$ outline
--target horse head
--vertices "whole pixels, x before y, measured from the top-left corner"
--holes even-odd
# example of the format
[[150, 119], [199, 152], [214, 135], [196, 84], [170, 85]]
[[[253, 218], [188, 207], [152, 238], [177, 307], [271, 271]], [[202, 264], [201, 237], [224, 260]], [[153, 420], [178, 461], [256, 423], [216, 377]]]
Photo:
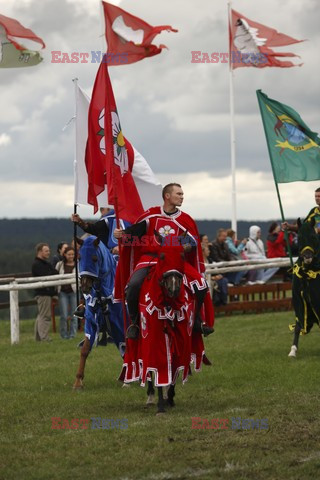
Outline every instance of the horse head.
[[178, 297], [180, 293], [183, 282], [184, 268], [184, 263], [185, 259], [183, 249], [182, 247], [168, 247], [162, 249], [164, 250], [160, 253], [157, 268], [157, 274], [159, 279], [159, 283], [162, 288], [164, 292], [170, 299], [174, 299]]
[[297, 222], [298, 226], [298, 242], [299, 256], [305, 266], [310, 266], [316, 257], [317, 258], [320, 252], [320, 244], [318, 234], [316, 233], [314, 228], [315, 224], [315, 219], [313, 218], [309, 221], [301, 223], [300, 217]]
[[80, 246], [79, 259], [79, 273], [81, 281], [81, 289], [84, 294], [89, 294], [94, 284], [99, 278], [99, 261], [100, 252], [98, 251], [99, 247], [100, 240], [94, 236], [90, 236], [83, 240], [77, 238], [77, 242]]

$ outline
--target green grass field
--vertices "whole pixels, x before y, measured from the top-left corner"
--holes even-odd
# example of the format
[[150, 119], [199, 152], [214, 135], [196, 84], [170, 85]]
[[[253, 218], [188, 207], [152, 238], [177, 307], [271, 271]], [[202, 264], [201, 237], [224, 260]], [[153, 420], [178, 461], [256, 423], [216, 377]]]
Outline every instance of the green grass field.
[[[293, 320], [293, 313], [272, 313], [270, 314], [227, 317], [219, 317], [216, 322], [216, 332], [205, 340], [208, 355], [215, 365], [204, 368], [200, 374], [194, 374], [184, 386], [178, 383], [175, 407], [162, 417], [155, 416], [156, 407], [145, 407], [146, 391], [137, 385], [122, 389], [117, 379], [121, 366], [121, 360], [114, 346], [100, 347], [94, 350], [87, 363], [85, 390], [79, 393], [71, 391], [79, 359], [79, 351], [75, 346], [81, 337], [72, 341], [62, 341], [56, 333], [51, 344], [36, 344], [33, 340], [31, 321], [21, 321], [21, 340], [19, 345], [10, 346], [9, 322], [0, 322], [1, 373], [0, 387], [1, 391], [0, 412], [1, 426], [0, 479], [112, 479], [121, 480], [148, 479], [210, 479], [297, 480], [316, 479], [320, 471], [320, 412], [319, 408], [320, 376], [320, 332], [317, 328], [301, 340], [298, 360], [287, 358], [292, 339], [287, 324]], [[52, 417], [85, 419], [96, 417], [108, 419], [127, 419], [128, 429], [68, 429], [52, 430]], [[192, 429], [192, 416], [207, 419], [229, 419], [228, 429]], [[232, 417], [244, 419], [268, 419], [268, 429], [232, 429]]]

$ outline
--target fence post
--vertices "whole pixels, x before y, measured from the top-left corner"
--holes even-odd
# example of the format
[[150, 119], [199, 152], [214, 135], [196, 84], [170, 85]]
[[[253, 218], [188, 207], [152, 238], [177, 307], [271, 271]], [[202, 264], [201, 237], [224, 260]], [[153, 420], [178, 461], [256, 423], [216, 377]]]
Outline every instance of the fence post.
[[[18, 290], [16, 290], [12, 289], [11, 291], [10, 289], [10, 320], [11, 340], [11, 344], [15, 344], [19, 343], [19, 299]], [[13, 287], [18, 284], [14, 280], [10, 285]]]

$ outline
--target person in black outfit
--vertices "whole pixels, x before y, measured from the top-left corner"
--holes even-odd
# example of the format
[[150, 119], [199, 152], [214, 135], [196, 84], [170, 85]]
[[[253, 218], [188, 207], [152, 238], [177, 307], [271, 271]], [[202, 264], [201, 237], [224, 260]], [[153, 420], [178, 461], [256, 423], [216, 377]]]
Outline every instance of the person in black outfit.
[[[35, 341], [50, 341], [49, 334], [51, 319], [51, 303], [52, 297], [56, 295], [56, 291], [55, 287], [35, 288], [35, 296], [38, 307], [38, 315], [35, 322]], [[32, 266], [32, 276], [36, 277], [54, 275], [58, 273], [49, 261], [50, 253], [49, 245], [45, 243], [40, 243], [35, 246], [36, 256]]]

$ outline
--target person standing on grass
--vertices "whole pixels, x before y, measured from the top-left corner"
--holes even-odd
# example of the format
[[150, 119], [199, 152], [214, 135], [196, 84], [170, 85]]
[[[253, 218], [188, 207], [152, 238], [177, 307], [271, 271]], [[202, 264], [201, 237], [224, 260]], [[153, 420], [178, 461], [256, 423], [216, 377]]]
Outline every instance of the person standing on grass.
[[[77, 307], [76, 290], [76, 283], [58, 286], [60, 317], [60, 336], [64, 339], [74, 338], [77, 332], [78, 320], [73, 314]], [[63, 259], [56, 264], [56, 269], [59, 274], [66, 274], [75, 273], [75, 250], [71, 247], [67, 247], [63, 254]], [[68, 326], [67, 321], [69, 314], [71, 318], [70, 326], [70, 330], [68, 333]]]
[[[56, 296], [56, 291], [55, 287], [44, 287], [35, 289], [35, 298], [37, 302], [38, 310], [38, 314], [35, 323], [35, 341], [52, 341], [49, 337], [49, 333], [51, 321], [51, 307], [52, 297]], [[49, 261], [50, 253], [50, 249], [48, 243], [38, 243], [35, 248], [36, 252], [36, 256], [32, 266], [32, 276], [37, 277], [54, 275], [58, 274], [57, 270], [52, 265]]]

